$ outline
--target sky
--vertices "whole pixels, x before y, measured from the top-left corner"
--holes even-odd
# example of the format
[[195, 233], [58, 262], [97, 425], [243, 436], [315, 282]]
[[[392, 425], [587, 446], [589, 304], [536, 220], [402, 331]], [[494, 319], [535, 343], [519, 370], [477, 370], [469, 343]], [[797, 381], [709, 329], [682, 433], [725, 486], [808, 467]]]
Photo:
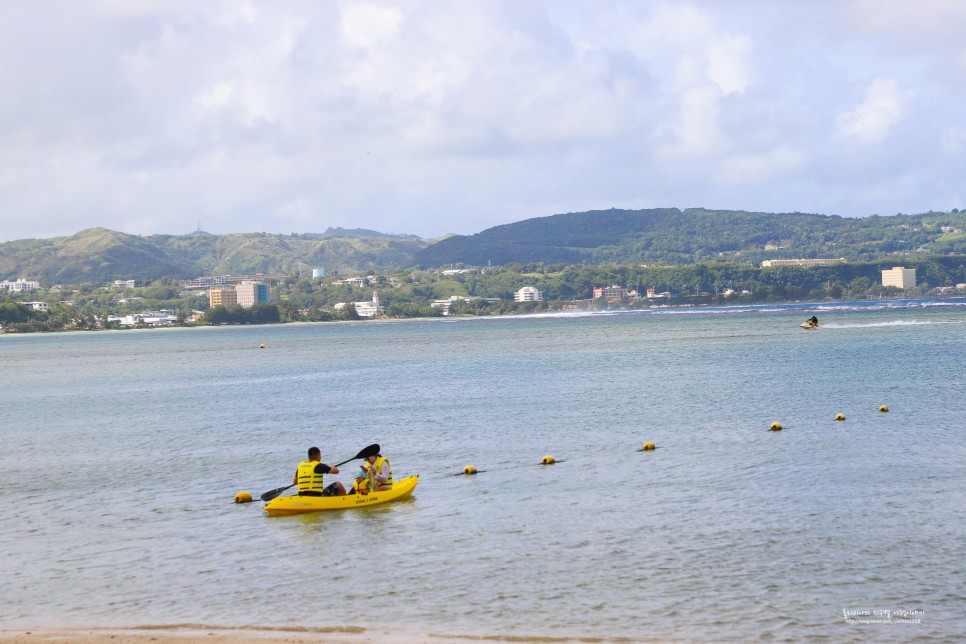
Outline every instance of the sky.
[[805, 212], [852, 217], [966, 209], [966, 3], [961, 0], [413, 0], [204, 0], [0, 0], [0, 241], [66, 236], [94, 226], [140, 235], [237, 232], [310, 233], [337, 226], [432, 238], [448, 233], [466, 234], [534, 217], [607, 208], [697, 207], [772, 212]]

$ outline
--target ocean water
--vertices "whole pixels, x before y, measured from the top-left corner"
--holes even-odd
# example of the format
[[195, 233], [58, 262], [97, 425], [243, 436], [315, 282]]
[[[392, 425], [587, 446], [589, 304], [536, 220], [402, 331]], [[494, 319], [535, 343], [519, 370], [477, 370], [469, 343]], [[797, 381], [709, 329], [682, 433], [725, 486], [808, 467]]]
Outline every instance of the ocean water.
[[[375, 622], [407, 633], [496, 638], [600, 638], [605, 641], [960, 641], [966, 632], [966, 299], [660, 310], [646, 312], [0, 336], [0, 474], [2, 595], [0, 621], [7, 628], [166, 625], [370, 628]], [[375, 441], [392, 461], [395, 476], [421, 475], [413, 499], [374, 509], [269, 518], [259, 503], [233, 504], [235, 492], [260, 493], [289, 483], [308, 446], [319, 445], [326, 463], [343, 461]], [[815, 312], [823, 325], [806, 332], [797, 323]], [[350, 481], [352, 462], [334, 479]], [[481, 471], [474, 477], [460, 474], [471, 463]]]

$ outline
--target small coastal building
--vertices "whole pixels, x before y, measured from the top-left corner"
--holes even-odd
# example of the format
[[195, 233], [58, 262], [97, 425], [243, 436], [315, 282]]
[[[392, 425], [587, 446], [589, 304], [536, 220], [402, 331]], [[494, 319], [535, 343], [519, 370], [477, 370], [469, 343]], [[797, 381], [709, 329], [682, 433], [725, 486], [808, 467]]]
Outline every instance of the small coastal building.
[[889, 270], [882, 270], [882, 286], [893, 286], [903, 290], [916, 287], [916, 269], [907, 269], [903, 267], [894, 267]]
[[25, 305], [29, 308], [33, 310], [40, 311], [49, 311], [49, 307], [48, 302], [34, 301], [32, 302], [26, 302]]
[[534, 287], [530, 286], [525, 286], [514, 293], [514, 301], [519, 302], [538, 302], [543, 300], [542, 295], [540, 291]]
[[[380, 305], [377, 291], [373, 291], [372, 301], [361, 301], [352, 303], [359, 317], [364, 318], [372, 318], [380, 316], [384, 313], [384, 309]], [[349, 303], [341, 302], [334, 305], [335, 310], [341, 310], [347, 307]]]
[[135, 280], [114, 280], [113, 285], [114, 288], [135, 288], [136, 283]]
[[435, 300], [431, 303], [431, 307], [441, 309], [444, 316], [449, 315], [451, 306], [459, 301], [474, 302], [481, 301], [488, 304], [495, 304], [501, 302], [501, 298], [483, 298], [479, 296], [474, 296], [452, 295], [449, 299]]
[[122, 316], [108, 316], [108, 322], [116, 322], [121, 326], [161, 326], [174, 324], [178, 321], [176, 316], [172, 310], [163, 310], [161, 311], [152, 311]]
[[626, 287], [615, 285], [608, 287], [595, 287], [593, 290], [593, 299], [609, 298], [607, 299], [616, 298], [625, 298], [628, 294]]

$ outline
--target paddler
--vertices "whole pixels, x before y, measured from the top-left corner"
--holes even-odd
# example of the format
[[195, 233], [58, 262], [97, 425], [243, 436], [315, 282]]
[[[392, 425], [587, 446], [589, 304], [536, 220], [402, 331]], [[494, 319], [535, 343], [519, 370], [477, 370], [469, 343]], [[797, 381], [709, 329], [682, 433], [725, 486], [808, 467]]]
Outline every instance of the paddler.
[[299, 463], [293, 483], [298, 485], [298, 494], [304, 496], [341, 496], [346, 494], [343, 484], [337, 481], [325, 487], [323, 483], [323, 475], [328, 473], [339, 474], [338, 466], [330, 466], [321, 462], [321, 453], [319, 448], [313, 446], [308, 449], [308, 460]]
[[369, 473], [371, 484], [371, 491], [375, 492], [380, 491], [391, 490], [393, 481], [391, 465], [388, 459], [380, 454], [376, 454], [368, 457], [366, 460], [369, 465]]

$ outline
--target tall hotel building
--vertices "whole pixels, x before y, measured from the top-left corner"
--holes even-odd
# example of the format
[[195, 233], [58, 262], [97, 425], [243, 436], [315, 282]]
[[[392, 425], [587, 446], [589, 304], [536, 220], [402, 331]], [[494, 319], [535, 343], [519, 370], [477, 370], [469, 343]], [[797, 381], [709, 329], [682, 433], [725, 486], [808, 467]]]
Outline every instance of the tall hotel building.
[[894, 267], [890, 270], [882, 270], [882, 286], [894, 286], [903, 289], [914, 288], [916, 285], [916, 269], [907, 269], [903, 267]]
[[223, 288], [215, 288], [209, 290], [210, 307], [221, 306], [226, 307], [238, 304], [238, 299], [236, 291], [234, 287], [227, 287]]
[[244, 308], [250, 308], [256, 304], [268, 303], [269, 299], [269, 289], [267, 285], [261, 282], [245, 281], [235, 287], [237, 303]]

